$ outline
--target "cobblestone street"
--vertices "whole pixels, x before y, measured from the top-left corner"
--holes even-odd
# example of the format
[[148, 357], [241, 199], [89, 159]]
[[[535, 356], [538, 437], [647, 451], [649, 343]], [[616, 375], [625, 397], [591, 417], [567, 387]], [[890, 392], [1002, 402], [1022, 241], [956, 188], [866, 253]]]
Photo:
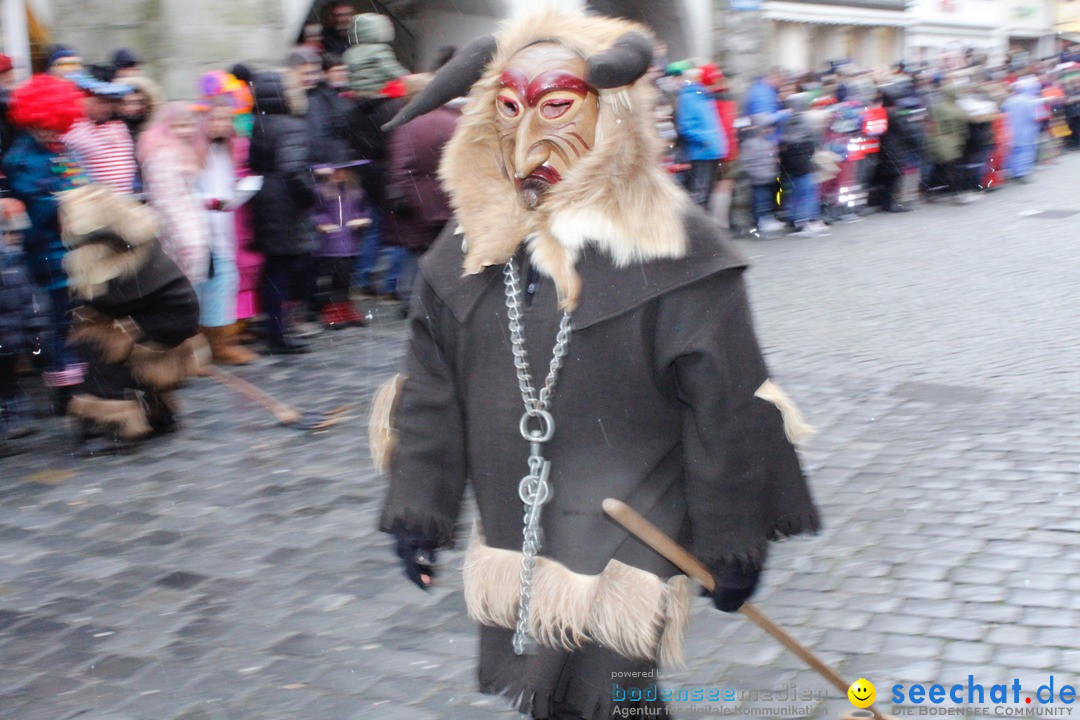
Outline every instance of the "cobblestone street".
[[[1038, 171], [1032, 184], [1005, 187], [972, 205], [921, 205], [910, 215], [877, 215], [835, 228], [829, 238], [739, 241], [752, 263], [748, 279], [758, 331], [774, 376], [820, 432], [802, 452], [826, 527], [820, 535], [778, 545], [754, 601], [852, 681], [862, 676], [876, 684], [880, 708], [887, 711], [893, 684], [1020, 683], [1029, 694], [1054, 675], [1057, 685], [1080, 683], [1080, 371], [1080, 202], [1076, 190], [1080, 153]], [[279, 426], [267, 411], [205, 377], [183, 389], [182, 433], [123, 457], [77, 459], [61, 422], [49, 419], [23, 455], [0, 460], [0, 719], [7, 720], [412, 720], [516, 718], [503, 700], [475, 693], [475, 628], [464, 612], [456, 550], [445, 554], [439, 587], [424, 594], [404, 578], [387, 536], [374, 530], [383, 488], [367, 457], [366, 412], [374, 389], [396, 369], [406, 330], [392, 304], [371, 304], [371, 327], [322, 333], [309, 356], [265, 359], [236, 371], [287, 402], [311, 409], [358, 403], [349, 420], [327, 432], [311, 435]], [[666, 685], [772, 692], [773, 697], [683, 707], [678, 718], [750, 715], [835, 717], [851, 707], [847, 699], [741, 616], [723, 615], [699, 598], [688, 637], [687, 669], [665, 675]], [[813, 698], [779, 702], [782, 693]]]

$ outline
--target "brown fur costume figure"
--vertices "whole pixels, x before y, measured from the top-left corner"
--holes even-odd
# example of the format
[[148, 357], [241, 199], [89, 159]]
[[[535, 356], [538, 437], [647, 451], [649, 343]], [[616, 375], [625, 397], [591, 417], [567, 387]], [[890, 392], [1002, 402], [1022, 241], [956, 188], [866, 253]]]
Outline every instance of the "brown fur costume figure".
[[436, 575], [435, 551], [450, 543], [466, 484], [471, 484], [481, 518], [464, 560], [465, 599], [470, 615], [480, 624], [480, 690], [504, 695], [532, 718], [607, 718], [624, 711], [663, 717], [665, 704], [648, 690], [658, 663], [678, 664], [689, 603], [688, 582], [675, 568], [603, 517], [601, 503], [606, 496], [621, 499], [708, 562], [719, 582], [713, 601], [723, 611], [736, 611], [756, 588], [772, 539], [817, 530], [819, 519], [792, 443], [807, 429], [792, 401], [770, 379], [753, 330], [742, 274], [746, 264], [721, 229], [695, 208], [659, 165], [659, 142], [652, 120], [654, 90], [643, 76], [651, 60], [652, 39], [642, 26], [602, 17], [549, 13], [527, 19], [463, 49], [393, 123], [402, 123], [468, 90], [463, 119], [446, 149], [440, 173], [457, 219], [422, 259], [404, 375], [379, 394], [371, 426], [374, 456], [387, 468], [390, 484], [379, 527], [394, 536], [408, 576], [425, 589]]
[[88, 453], [121, 448], [150, 434], [176, 430], [172, 393], [185, 378], [198, 374], [199, 367], [208, 361], [208, 350], [201, 336], [197, 336], [198, 302], [194, 290], [178, 267], [164, 254], [157, 241], [158, 220], [154, 211], [129, 197], [116, 194], [101, 186], [88, 186], [63, 194], [59, 205], [64, 244], [70, 249], [63, 260], [73, 297], [85, 304], [75, 310], [70, 341], [79, 345], [89, 364], [87, 376], [68, 407], [68, 414], [79, 421], [79, 439]]

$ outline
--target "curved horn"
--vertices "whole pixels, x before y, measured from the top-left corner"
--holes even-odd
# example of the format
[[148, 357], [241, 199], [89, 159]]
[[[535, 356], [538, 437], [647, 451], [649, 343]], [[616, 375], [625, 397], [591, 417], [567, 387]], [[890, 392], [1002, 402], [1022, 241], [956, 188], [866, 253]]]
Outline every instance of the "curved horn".
[[642, 33], [633, 31], [624, 34], [607, 50], [590, 57], [587, 62], [587, 79], [595, 88], [606, 89], [621, 87], [632, 84], [646, 72], [653, 59], [652, 41]]
[[496, 40], [491, 34], [472, 41], [455, 54], [451, 60], [438, 71], [430, 83], [388, 122], [382, 126], [382, 131], [389, 131], [437, 108], [453, 99], [465, 94], [482, 75], [485, 68], [493, 56], [496, 49]]

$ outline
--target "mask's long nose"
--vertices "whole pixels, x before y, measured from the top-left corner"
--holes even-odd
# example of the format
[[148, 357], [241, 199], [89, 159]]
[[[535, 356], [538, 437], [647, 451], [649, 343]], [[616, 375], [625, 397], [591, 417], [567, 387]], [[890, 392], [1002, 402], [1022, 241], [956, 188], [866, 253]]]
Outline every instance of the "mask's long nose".
[[516, 179], [523, 179], [548, 160], [550, 153], [549, 148], [536, 131], [536, 114], [528, 111], [516, 131], [514, 157], [515, 173]]

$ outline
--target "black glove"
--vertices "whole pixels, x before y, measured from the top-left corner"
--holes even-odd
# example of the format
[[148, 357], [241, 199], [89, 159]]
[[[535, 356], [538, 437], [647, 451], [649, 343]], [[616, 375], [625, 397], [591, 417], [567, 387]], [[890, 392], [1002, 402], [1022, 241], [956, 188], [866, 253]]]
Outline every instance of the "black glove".
[[719, 610], [730, 613], [735, 612], [752, 596], [758, 584], [762, 572], [761, 568], [744, 568], [737, 562], [721, 568], [714, 569], [715, 587], [711, 594], [714, 604]]
[[433, 582], [435, 575], [436, 554], [435, 549], [430, 543], [426, 543], [411, 535], [403, 533], [396, 535], [396, 553], [403, 562], [405, 572], [411, 581], [423, 590], [427, 590]]

